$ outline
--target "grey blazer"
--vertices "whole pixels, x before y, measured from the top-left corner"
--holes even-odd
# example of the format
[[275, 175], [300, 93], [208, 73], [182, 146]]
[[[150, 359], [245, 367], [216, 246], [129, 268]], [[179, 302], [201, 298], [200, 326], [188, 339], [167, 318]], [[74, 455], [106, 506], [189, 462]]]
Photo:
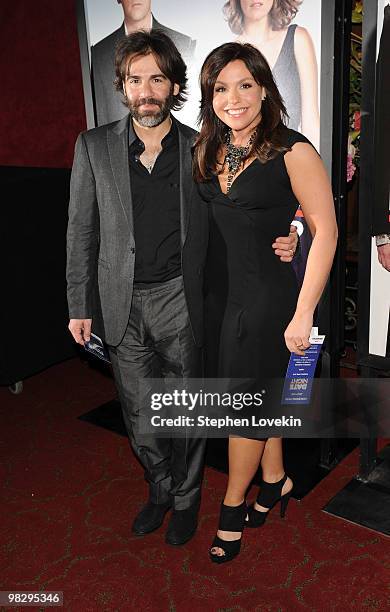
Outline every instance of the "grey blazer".
[[[115, 76], [114, 58], [117, 44], [126, 37], [124, 23], [122, 26], [92, 47], [91, 52], [91, 63], [95, 110], [97, 125], [100, 125], [114, 121], [124, 117], [128, 113], [127, 109], [122, 102], [122, 93], [115, 90], [113, 83]], [[166, 33], [176, 45], [184, 60], [187, 64], [192, 61], [196, 43], [196, 41], [185, 35], [160, 24], [153, 16], [152, 25], [152, 29], [159, 29]]]
[[[129, 115], [119, 121], [81, 133], [77, 139], [70, 188], [69, 219], [67, 235], [67, 273], [69, 318], [93, 318], [92, 330], [114, 347], [119, 344], [125, 332], [131, 307], [136, 251], [128, 154], [129, 146]], [[192, 159], [191, 148], [196, 132], [173, 118], [178, 128], [180, 176], [181, 253], [185, 295], [194, 339], [197, 347], [203, 344], [203, 272], [208, 240], [208, 215], [206, 206], [202, 201], [192, 177]]]

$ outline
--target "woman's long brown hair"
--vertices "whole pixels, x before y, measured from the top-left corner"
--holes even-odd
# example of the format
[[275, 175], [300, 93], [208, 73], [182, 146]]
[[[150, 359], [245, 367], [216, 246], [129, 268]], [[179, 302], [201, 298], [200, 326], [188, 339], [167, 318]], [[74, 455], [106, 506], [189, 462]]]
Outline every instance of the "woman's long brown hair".
[[211, 52], [207, 57], [202, 67], [200, 76], [201, 94], [201, 103], [199, 117], [201, 127], [200, 132], [195, 144], [193, 163], [193, 176], [196, 181], [201, 182], [210, 179], [218, 173], [217, 166], [218, 154], [225, 141], [228, 128], [216, 115], [213, 108], [213, 101], [215, 84], [219, 74], [226, 65], [235, 60], [242, 60], [245, 64], [255, 81], [265, 89], [266, 97], [262, 103], [260, 120], [252, 150], [263, 164], [280, 153], [290, 149], [285, 144], [285, 139], [287, 114], [283, 101], [277, 88], [267, 61], [257, 48], [251, 45], [233, 42], [223, 44]]

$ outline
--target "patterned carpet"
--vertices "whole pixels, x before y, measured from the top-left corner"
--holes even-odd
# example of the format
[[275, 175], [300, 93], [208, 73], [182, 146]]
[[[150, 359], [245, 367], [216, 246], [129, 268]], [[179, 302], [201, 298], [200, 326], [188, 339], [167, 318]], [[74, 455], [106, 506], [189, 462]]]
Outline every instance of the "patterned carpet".
[[27, 380], [22, 395], [14, 396], [5, 388], [0, 388], [1, 463], [0, 590], [61, 590], [64, 594], [64, 610], [99, 611], [136, 610], [180, 612], [185, 611], [261, 611], [278, 612], [301, 610], [322, 611], [367, 610], [384, 611], [390, 609], [390, 539], [375, 532], [349, 523], [323, 512], [324, 504], [352, 478], [357, 468], [357, 450], [352, 453], [301, 502], [291, 500], [285, 521], [274, 511], [262, 529], [245, 531], [241, 555], [230, 564], [217, 566], [208, 562], [207, 549], [213, 537], [226, 476], [206, 468], [199, 528], [195, 537], [183, 547], [173, 548], [164, 543], [164, 528], [144, 538], [132, 536], [130, 530], [132, 518], [144, 503], [146, 488], [140, 468], [124, 438], [76, 418], [113, 397], [113, 381], [75, 358]]

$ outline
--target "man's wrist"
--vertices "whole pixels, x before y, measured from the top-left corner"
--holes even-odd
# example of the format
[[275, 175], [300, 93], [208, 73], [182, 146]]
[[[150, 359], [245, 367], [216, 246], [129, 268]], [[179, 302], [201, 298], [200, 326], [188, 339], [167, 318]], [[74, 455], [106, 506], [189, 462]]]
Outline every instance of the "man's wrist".
[[390, 244], [390, 234], [381, 234], [376, 236], [375, 235], [376, 241], [376, 245], [377, 247], [382, 246], [388, 244]]

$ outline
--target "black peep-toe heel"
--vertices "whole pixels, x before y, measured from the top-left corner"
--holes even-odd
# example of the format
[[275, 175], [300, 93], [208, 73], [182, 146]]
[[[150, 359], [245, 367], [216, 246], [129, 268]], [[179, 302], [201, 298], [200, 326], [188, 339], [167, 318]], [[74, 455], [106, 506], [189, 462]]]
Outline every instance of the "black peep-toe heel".
[[253, 503], [248, 508], [248, 518], [245, 523], [245, 527], [251, 527], [256, 528], [262, 526], [265, 522], [270, 510], [280, 501], [280, 516], [284, 518], [289, 500], [291, 496], [292, 489], [283, 495], [281, 493], [283, 487], [287, 479], [286, 473], [280, 481], [273, 483], [269, 483], [261, 480], [260, 491], [255, 502], [260, 505], [269, 509], [266, 511], [260, 511], [255, 509]]
[[[234, 507], [221, 504], [221, 508], [218, 529], [223, 531], [242, 532], [245, 524], [245, 520], [247, 513], [247, 508], [245, 500], [241, 505]], [[241, 538], [237, 540], [231, 541], [223, 540], [216, 534], [209, 552], [209, 555], [211, 560], [216, 563], [223, 563], [231, 560], [239, 554], [241, 546]], [[210, 551], [215, 547], [221, 548], [224, 552], [224, 555], [219, 555]]]

